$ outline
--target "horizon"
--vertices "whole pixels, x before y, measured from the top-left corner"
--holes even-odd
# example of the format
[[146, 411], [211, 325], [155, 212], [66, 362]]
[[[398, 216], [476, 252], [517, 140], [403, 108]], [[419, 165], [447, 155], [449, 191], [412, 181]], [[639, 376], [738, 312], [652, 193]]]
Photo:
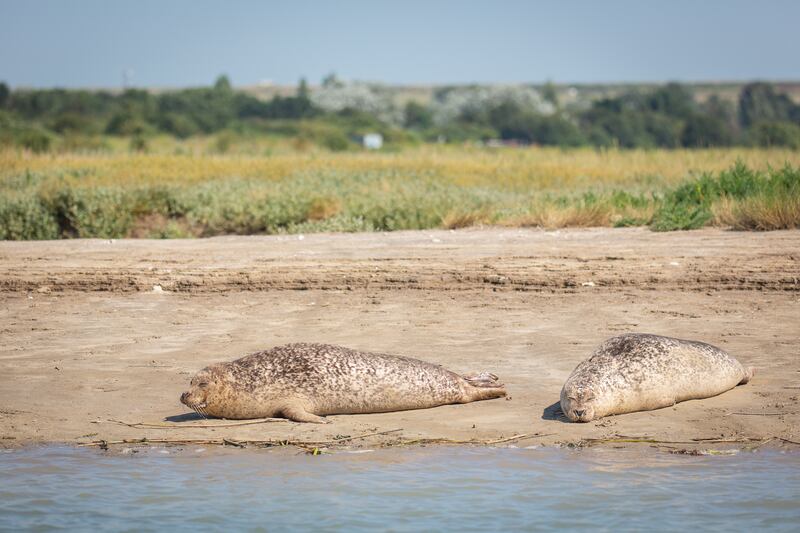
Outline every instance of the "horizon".
[[[800, 85], [800, 77], [791, 79], [752, 78], [748, 79], [700, 80], [676, 80], [672, 79], [656, 80], [608, 80], [575, 82], [554, 80], [507, 82], [488, 82], [420, 83], [388, 83], [378, 80], [372, 80], [340, 78], [342, 81], [371, 84], [400, 89], [423, 89], [445, 87], [486, 86], [527, 86], [538, 87], [551, 83], [557, 87], [612, 87], [661, 86], [674, 83], [690, 87], [704, 86], [723, 87], [728, 85], [735, 86], [761, 82], [776, 85]], [[47, 90], [104, 91], [115, 92], [131, 89], [158, 91], [176, 91], [213, 86], [215, 78], [208, 82], [188, 85], [140, 85], [132, 84], [128, 86], [66, 86], [56, 85], [50, 86], [12, 85], [0, 78], [0, 83], [4, 82], [13, 90]], [[249, 84], [237, 84], [231, 81], [231, 85], [234, 90], [269, 89], [289, 89], [298, 87], [300, 80], [296, 82], [281, 84], [276, 83], [268, 84], [261, 82]], [[309, 89], [319, 88], [323, 84], [306, 79]], [[217, 77], [228, 75], [222, 72]]]
[[110, 89], [125, 87], [164, 89], [210, 85], [218, 75], [227, 75], [235, 87], [255, 87], [268, 80], [278, 87], [295, 86], [302, 77], [314, 86], [330, 72], [341, 78], [395, 86], [490, 85], [542, 84], [550, 81], [558, 85], [658, 84], [673, 81], [690, 84], [731, 83], [750, 81], [792, 82], [800, 79], [800, 69], [794, 56], [793, 24], [800, 16], [800, 4], [786, 0], [773, 0], [764, 6], [739, 0], [707, 2], [700, 5], [684, 0], [665, 5], [621, 0], [605, 6], [583, 1], [556, 6], [511, 0], [489, 6], [479, 2], [445, 0], [431, 4], [415, 1], [399, 6], [358, 0], [336, 3], [306, 1], [290, 4], [243, 1], [225, 5], [215, 2], [178, 0], [165, 4], [149, 0], [131, 4], [93, 0], [77, 2], [0, 0], [0, 80], [15, 88], [57, 88]]

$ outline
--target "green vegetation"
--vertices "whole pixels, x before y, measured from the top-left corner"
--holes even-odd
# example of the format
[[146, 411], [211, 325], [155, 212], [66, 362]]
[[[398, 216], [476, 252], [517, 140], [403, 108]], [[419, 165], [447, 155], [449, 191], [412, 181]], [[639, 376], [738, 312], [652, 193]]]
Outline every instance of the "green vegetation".
[[[395, 160], [392, 167], [358, 168], [362, 160], [344, 160], [338, 169], [325, 163], [271, 178], [255, 177], [174, 178], [157, 181], [136, 180], [118, 181], [96, 176], [88, 169], [47, 168], [44, 160], [42, 169], [7, 173], [0, 181], [0, 239], [48, 239], [78, 237], [184, 237], [235, 234], [297, 233], [323, 231], [389, 231], [407, 229], [456, 228], [480, 224], [547, 227], [592, 226], [648, 226], [657, 231], [698, 228], [710, 224], [762, 230], [800, 227], [800, 166], [787, 165], [778, 169], [754, 170], [740, 162], [721, 172], [707, 172], [672, 185], [641, 176], [623, 188], [607, 184], [584, 187], [534, 187], [506, 179], [460, 181], [449, 177], [436, 162], [421, 165], [429, 171], [403, 169]], [[466, 173], [469, 164], [458, 166]]]
[[[697, 229], [707, 225], [728, 226], [743, 230], [768, 230], [800, 228], [800, 168], [787, 165], [780, 169], [769, 169], [763, 172], [754, 171], [740, 162], [729, 169], [718, 173], [704, 173], [666, 191], [635, 195], [619, 190], [598, 194], [588, 193], [575, 197], [562, 196], [548, 199], [532, 209], [517, 222], [532, 220], [538, 226], [648, 226], [655, 231], [665, 231]], [[557, 222], [548, 224], [548, 220]]]
[[[193, 237], [210, 235], [456, 228], [482, 224], [537, 227], [644, 226], [660, 231], [716, 225], [758, 230], [793, 228], [800, 224], [800, 105], [768, 83], [744, 84], [738, 95], [694, 94], [691, 87], [674, 83], [642, 89], [629, 88], [589, 98], [548, 85], [440, 87], [427, 98], [399, 99], [387, 86], [343, 82], [329, 75], [319, 87], [310, 88], [303, 80], [292, 94], [276, 92], [268, 99], [234, 89], [224, 75], [209, 87], [169, 91], [12, 90], [0, 82], [0, 239], [46, 239], [80, 237]], [[371, 153], [361, 148], [361, 135], [381, 133], [384, 147]]]
[[290, 138], [299, 146], [314, 146], [333, 151], [356, 150], [361, 136], [370, 132], [382, 133], [388, 150], [425, 142], [488, 142], [521, 145], [584, 146], [634, 148], [720, 147], [729, 146], [800, 147], [800, 105], [768, 83], [755, 82], [742, 86], [737, 102], [714, 94], [697, 97], [690, 86], [673, 83], [644, 90], [629, 88], [610, 97], [582, 96], [578, 88], [573, 99], [560, 98], [555, 86], [474, 86], [437, 88], [428, 100], [397, 101], [390, 88], [374, 84], [346, 83], [331, 76], [313, 90], [302, 80], [292, 96], [278, 94], [263, 100], [249, 93], [233, 89], [229, 80], [223, 75], [210, 87], [158, 92], [130, 89], [119, 92], [53, 89], [48, 90], [12, 89], [0, 82], [0, 146], [21, 147], [35, 152], [60, 151], [99, 151], [111, 149], [114, 139], [125, 138], [123, 145], [132, 151], [149, 151], [154, 137], [168, 135], [180, 140], [200, 136], [218, 136], [218, 152], [225, 152], [244, 140], [262, 137]]
[[[687, 182], [667, 193], [651, 222], [651, 227], [658, 231], [693, 229], [701, 227], [712, 221], [742, 229], [755, 229], [762, 230], [800, 228], [800, 169], [788, 165], [778, 170], [771, 169], [766, 172], [756, 172], [738, 162], [732, 168], [717, 175], [705, 174], [698, 178]], [[763, 212], [759, 214], [754, 209], [757, 205]]]

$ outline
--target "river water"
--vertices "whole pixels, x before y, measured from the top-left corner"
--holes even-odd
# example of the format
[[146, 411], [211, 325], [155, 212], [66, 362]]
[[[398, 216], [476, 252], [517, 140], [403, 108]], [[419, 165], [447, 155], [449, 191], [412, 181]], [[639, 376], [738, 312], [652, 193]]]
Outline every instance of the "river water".
[[0, 451], [0, 530], [218, 530], [223, 528], [266, 531], [331, 530], [448, 531], [542, 531], [559, 529], [711, 531], [734, 530], [800, 531], [800, 452], [762, 450], [727, 456], [679, 456], [655, 451], [600, 449], [429, 447], [336, 453], [318, 456], [301, 455], [292, 450], [227, 451], [211, 448], [187, 447], [180, 451], [173, 448], [100, 450], [49, 446]]

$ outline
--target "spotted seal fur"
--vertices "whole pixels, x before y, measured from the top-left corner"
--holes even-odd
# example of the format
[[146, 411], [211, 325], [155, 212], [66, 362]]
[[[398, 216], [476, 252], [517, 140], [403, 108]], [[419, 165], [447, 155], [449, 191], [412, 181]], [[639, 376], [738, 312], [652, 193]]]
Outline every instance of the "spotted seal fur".
[[324, 415], [372, 413], [417, 409], [503, 397], [507, 394], [496, 376], [487, 373], [463, 377], [437, 365], [406, 357], [358, 351], [338, 346], [321, 344], [290, 344], [251, 354], [231, 362], [212, 365], [200, 371], [190, 382], [190, 390], [181, 395], [181, 403], [202, 414], [226, 419], [244, 419], [268, 417], [283, 417], [298, 422], [325, 423]]
[[631, 333], [608, 339], [595, 350], [588, 359], [580, 363], [567, 379], [562, 389], [560, 399], [561, 410], [572, 422], [586, 422], [606, 416], [667, 407], [686, 400], [707, 398], [718, 395], [750, 380], [755, 372], [752, 367], [747, 368], [723, 350], [706, 343], [648, 334]]

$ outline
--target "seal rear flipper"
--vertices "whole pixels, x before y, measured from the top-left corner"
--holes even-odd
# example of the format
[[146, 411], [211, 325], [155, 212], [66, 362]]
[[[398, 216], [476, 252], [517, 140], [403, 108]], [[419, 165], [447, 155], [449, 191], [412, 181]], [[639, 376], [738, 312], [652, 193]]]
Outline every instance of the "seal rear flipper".
[[484, 372], [472, 375], [466, 375], [462, 376], [467, 383], [465, 398], [464, 403], [503, 397], [507, 394], [503, 384], [498, 382], [498, 377], [493, 374]]
[[737, 385], [742, 385], [746, 384], [752, 379], [756, 372], [756, 371], [755, 367], [746, 367], [745, 370], [745, 375], [742, 379]]
[[281, 414], [283, 417], [296, 422], [300, 422], [324, 424], [331, 423], [324, 418], [309, 412], [303, 407], [297, 404], [293, 404], [282, 409]]
[[475, 401], [486, 400], [504, 397], [507, 395], [506, 389], [501, 386], [497, 387], [491, 387], [486, 386], [478, 388], [478, 386], [472, 390], [468, 401]]

